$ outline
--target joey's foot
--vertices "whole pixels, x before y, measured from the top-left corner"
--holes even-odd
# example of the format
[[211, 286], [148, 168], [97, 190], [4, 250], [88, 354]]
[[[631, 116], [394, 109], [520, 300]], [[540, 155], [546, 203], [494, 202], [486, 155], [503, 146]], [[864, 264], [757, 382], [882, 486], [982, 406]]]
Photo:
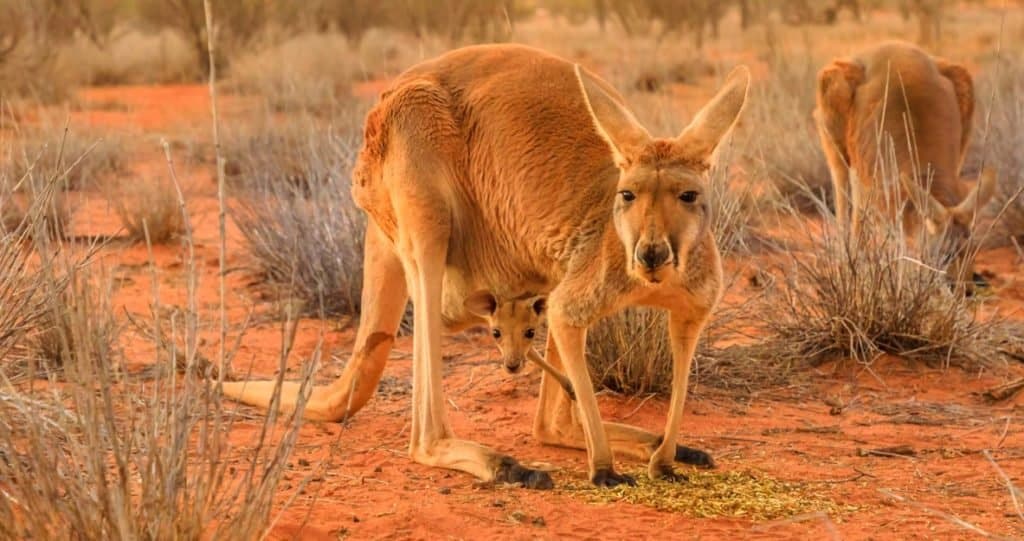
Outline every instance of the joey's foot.
[[712, 457], [707, 453], [697, 449], [691, 448], [677, 444], [676, 448], [675, 457], [676, 462], [698, 466], [704, 468], [715, 468], [716, 465]]
[[524, 467], [512, 457], [505, 456], [500, 459], [499, 464], [495, 472], [495, 481], [498, 482], [518, 484], [526, 488], [533, 489], [547, 490], [553, 488], [553, 482], [550, 476], [547, 472]]
[[610, 468], [597, 469], [591, 479], [594, 485], [601, 487], [614, 487], [623, 484], [631, 486], [636, 486], [636, 482], [634, 478], [628, 475], [623, 474], [619, 474]]
[[688, 477], [686, 475], [675, 472], [672, 466], [663, 464], [652, 465], [649, 472], [649, 476], [653, 479], [661, 480], [671, 482], [684, 482], [688, 481]]

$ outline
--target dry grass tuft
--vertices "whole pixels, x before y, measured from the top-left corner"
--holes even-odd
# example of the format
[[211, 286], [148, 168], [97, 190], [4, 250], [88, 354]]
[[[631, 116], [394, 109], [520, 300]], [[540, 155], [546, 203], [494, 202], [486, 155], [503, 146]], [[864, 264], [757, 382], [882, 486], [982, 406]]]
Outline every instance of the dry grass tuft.
[[130, 239], [136, 242], [143, 242], [147, 240], [154, 244], [164, 244], [177, 238], [185, 232], [185, 222], [179, 206], [178, 194], [171, 181], [161, 177], [156, 178], [122, 179], [106, 185], [107, 199], [120, 217]]

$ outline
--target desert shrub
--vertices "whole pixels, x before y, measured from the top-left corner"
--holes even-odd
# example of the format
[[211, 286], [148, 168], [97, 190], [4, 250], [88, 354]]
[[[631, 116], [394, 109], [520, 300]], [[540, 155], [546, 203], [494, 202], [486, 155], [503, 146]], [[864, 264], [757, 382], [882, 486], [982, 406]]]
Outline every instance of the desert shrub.
[[195, 52], [179, 33], [169, 29], [162, 29], [152, 32], [144, 32], [127, 25], [116, 31], [102, 46], [79, 35], [58, 50], [56, 62], [61, 73], [79, 84], [90, 85], [141, 84], [164, 84], [199, 79], [201, 65], [195, 57]]
[[227, 154], [237, 166], [235, 184], [237, 192], [230, 210], [231, 216], [245, 237], [259, 273], [267, 283], [303, 300], [308, 309], [332, 315], [358, 313], [362, 283], [362, 262], [365, 215], [351, 200], [349, 174], [358, 148], [357, 121], [350, 119], [334, 129], [318, 126], [309, 118], [302, 120], [292, 120], [286, 125], [268, 125], [241, 139], [227, 143]]
[[944, 237], [929, 236], [924, 229], [910, 240], [903, 235], [901, 222], [864, 210], [867, 221], [856, 239], [836, 234], [829, 210], [820, 205], [821, 225], [804, 229], [806, 250], [790, 251], [773, 274], [777, 277], [756, 312], [770, 315], [760, 321], [765, 340], [747, 353], [752, 358], [781, 358], [805, 365], [847, 359], [868, 365], [882, 354], [896, 355], [915, 362], [941, 366], [998, 367], [1002, 341], [1000, 317], [978, 318], [985, 302], [967, 294], [961, 286], [953, 285], [944, 271], [949, 249]]
[[[235, 420], [222, 398], [217, 380], [192, 376], [201, 359], [197, 347], [201, 325], [196, 292], [197, 269], [190, 234], [183, 241], [188, 307], [171, 318], [170, 329], [186, 346], [165, 358], [159, 332], [154, 338], [155, 364], [169, 367], [153, 379], [134, 378], [120, 369], [119, 353], [111, 344], [108, 324], [113, 318], [109, 287], [95, 287], [102, 282], [89, 264], [88, 251], [67, 250], [38, 235], [33, 240], [34, 250], [44, 258], [32, 269], [8, 245], [0, 242], [0, 265], [13, 272], [0, 274], [0, 295], [5, 295], [5, 308], [22, 310], [0, 313], [0, 346], [10, 349], [11, 340], [25, 340], [27, 327], [36, 327], [52, 311], [60, 323], [42, 330], [59, 346], [64, 378], [58, 386], [44, 382], [17, 386], [5, 377], [0, 380], [0, 472], [4, 497], [0, 499], [0, 539], [254, 539], [263, 536], [270, 525], [273, 499], [293, 449], [319, 348], [305, 367], [296, 410], [282, 432], [277, 426], [279, 416], [271, 411], [246, 446], [233, 447], [229, 439]], [[283, 324], [279, 372], [282, 378], [294, 336], [294, 320], [290, 315]], [[164, 328], [159, 294], [154, 290], [152, 327]], [[175, 373], [181, 365], [186, 375]]]
[[148, 241], [154, 244], [166, 243], [180, 236], [185, 230], [184, 218], [180, 208], [179, 194], [171, 181], [161, 177], [154, 178], [141, 178], [121, 179], [111, 182], [106, 186], [107, 198], [119, 216], [130, 240], [138, 242]]
[[100, 2], [89, 0], [77, 0], [65, 3], [58, 0], [9, 0], [0, 4], [0, 87], [9, 95], [27, 95], [43, 102], [52, 102], [65, 97], [72, 84], [57, 67], [55, 61], [56, 45], [66, 42], [78, 31], [98, 37], [106, 28], [98, 16], [103, 10], [98, 9]]
[[273, 111], [293, 111], [300, 110], [320, 112], [333, 110], [341, 103], [350, 101], [352, 81], [358, 74], [352, 59], [353, 55], [346, 53], [349, 45], [341, 34], [314, 34], [306, 33], [293, 37], [274, 46], [239, 56], [232, 65], [231, 78], [241, 92], [260, 95]]
[[[279, 15], [277, 2], [269, 0], [237, 0], [229, 2], [215, 2], [211, 4], [216, 25], [217, 53], [216, 63], [219, 68], [227, 67], [237, 53], [267, 37], [267, 30]], [[209, 56], [205, 14], [203, 0], [143, 0], [138, 3], [138, 12], [143, 22], [157, 28], [171, 28], [183, 35], [193, 52], [193, 56], [199, 63], [203, 74], [209, 73]]]
[[23, 187], [28, 176], [40, 178], [58, 178], [62, 189], [78, 189], [93, 186], [101, 179], [123, 171], [125, 167], [120, 139], [112, 133], [101, 133], [88, 130], [69, 129], [50, 120], [44, 120], [40, 125], [19, 128], [17, 140], [0, 148], [0, 178], [8, 179], [11, 186]]
[[987, 71], [978, 83], [978, 124], [981, 129], [976, 132], [972, 142], [972, 151], [965, 167], [965, 173], [974, 174], [979, 171], [983, 161], [998, 171], [998, 185], [995, 197], [987, 208], [992, 215], [1000, 213], [991, 240], [998, 242], [1015, 239], [1019, 242], [1024, 241], [1024, 176], [1024, 157], [1020, 150], [1024, 144], [1024, 105], [1020, 98], [1024, 90], [1024, 60], [1016, 58], [1002, 61]]

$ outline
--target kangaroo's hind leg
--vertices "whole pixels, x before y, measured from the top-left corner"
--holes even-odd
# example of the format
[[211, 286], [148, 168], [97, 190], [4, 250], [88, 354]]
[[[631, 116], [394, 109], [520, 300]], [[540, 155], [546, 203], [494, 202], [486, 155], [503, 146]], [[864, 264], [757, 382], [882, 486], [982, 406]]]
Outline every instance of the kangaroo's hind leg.
[[[397, 330], [408, 300], [403, 268], [392, 243], [370, 219], [367, 225], [364, 250], [363, 285], [361, 296], [361, 315], [352, 357], [339, 378], [328, 387], [314, 387], [305, 408], [305, 419], [332, 421], [340, 421], [355, 413], [373, 396], [392, 348]], [[227, 397], [252, 405], [268, 408], [272, 403], [275, 381], [224, 382], [223, 394]], [[285, 382], [281, 390], [278, 409], [282, 411], [293, 411], [297, 402], [300, 384], [296, 382]]]
[[412, 410], [410, 456], [421, 464], [464, 471], [484, 480], [520, 483], [530, 488], [551, 488], [552, 482], [548, 473], [523, 467], [516, 460], [475, 442], [456, 439], [448, 421], [442, 379], [441, 335], [442, 331], [443, 287], [449, 248], [455, 225], [454, 191], [460, 175], [457, 166], [465, 150], [447, 105], [448, 97], [444, 90], [428, 81], [411, 84], [396, 92], [395, 100], [401, 100], [402, 108], [396, 113], [390, 129], [387, 155], [383, 169], [383, 182], [395, 211], [397, 226], [396, 244], [414, 306], [414, 332]]

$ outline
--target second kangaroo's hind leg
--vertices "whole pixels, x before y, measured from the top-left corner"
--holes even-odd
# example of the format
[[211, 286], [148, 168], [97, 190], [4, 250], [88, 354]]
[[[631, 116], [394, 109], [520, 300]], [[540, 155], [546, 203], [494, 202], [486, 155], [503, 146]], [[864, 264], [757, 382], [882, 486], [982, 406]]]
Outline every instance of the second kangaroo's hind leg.
[[857, 179], [850, 179], [849, 154], [846, 147], [847, 141], [848, 120], [852, 111], [855, 89], [864, 80], [863, 68], [858, 64], [845, 61], [834, 61], [819, 72], [814, 119], [822, 147], [829, 169], [834, 189], [834, 201], [837, 227], [844, 233], [855, 237], [859, 226]]
[[410, 83], [398, 90], [393, 98], [397, 103], [389, 133], [388, 148], [382, 179], [397, 217], [397, 245], [414, 309], [414, 338], [410, 457], [421, 464], [458, 470], [473, 474], [482, 480], [520, 483], [530, 488], [551, 488], [553, 482], [547, 473], [526, 468], [510, 457], [471, 441], [456, 439], [448, 421], [442, 379], [442, 357], [441, 350], [443, 287], [447, 256], [454, 226], [454, 187], [460, 173], [456, 167], [464, 153], [458, 129], [450, 113], [448, 96], [443, 89], [428, 81]]
[[[339, 378], [328, 387], [314, 387], [305, 408], [304, 418], [313, 420], [340, 421], [358, 411], [374, 394], [393, 345], [396, 333], [408, 300], [404, 275], [401, 263], [390, 241], [371, 220], [367, 224], [364, 251], [363, 286], [361, 296], [361, 314], [352, 357]], [[276, 381], [241, 381], [224, 383], [223, 395], [248, 404], [266, 408], [271, 405]], [[293, 411], [298, 397], [300, 383], [287, 382], [282, 385], [279, 407], [280, 411]]]

